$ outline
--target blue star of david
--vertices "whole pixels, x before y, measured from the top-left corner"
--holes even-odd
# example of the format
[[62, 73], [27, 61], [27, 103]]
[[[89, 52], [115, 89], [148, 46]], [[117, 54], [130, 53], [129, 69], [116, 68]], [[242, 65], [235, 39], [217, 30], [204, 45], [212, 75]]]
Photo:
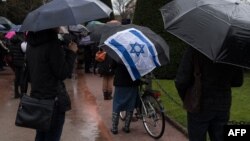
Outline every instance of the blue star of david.
[[138, 44], [136, 41], [134, 44], [130, 44], [130, 45], [132, 48], [130, 52], [131, 53], [135, 53], [137, 56], [138, 58], [140, 54], [145, 52], [144, 51], [144, 49], [143, 51], [144, 45], [142, 44]]

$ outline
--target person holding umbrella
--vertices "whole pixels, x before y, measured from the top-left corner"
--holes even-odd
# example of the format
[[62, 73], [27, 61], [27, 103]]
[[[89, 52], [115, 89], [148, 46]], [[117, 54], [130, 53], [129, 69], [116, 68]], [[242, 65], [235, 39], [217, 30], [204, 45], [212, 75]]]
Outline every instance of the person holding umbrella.
[[114, 61], [113, 66], [115, 74], [114, 79], [113, 85], [115, 86], [113, 101], [112, 126], [111, 130], [113, 134], [118, 134], [119, 114], [122, 111], [126, 111], [125, 126], [124, 124], [123, 131], [129, 134], [130, 130], [130, 124], [132, 117], [134, 108], [136, 107], [136, 102], [138, 99], [138, 95], [140, 82], [140, 78], [149, 73], [157, 67], [167, 64], [169, 60], [168, 44], [158, 35], [151, 30], [149, 28], [135, 25], [120, 25], [103, 34], [101, 38], [100, 43], [105, 43], [101, 47]]
[[27, 62], [28, 70], [30, 74], [31, 90], [30, 96], [39, 99], [55, 99], [57, 96], [57, 106], [53, 115], [52, 127], [49, 131], [45, 132], [37, 130], [35, 141], [59, 141], [62, 133], [65, 117], [65, 112], [71, 109], [70, 100], [65, 87], [63, 80], [70, 77], [73, 70], [74, 63], [76, 58], [77, 44], [71, 41], [70, 43], [63, 46], [61, 42], [58, 38], [59, 28], [57, 27], [64, 26], [75, 25], [97, 19], [108, 17], [112, 11], [107, 5], [98, 0], [90, 0], [92, 1], [84, 0], [53, 0], [39, 7], [28, 14], [24, 20], [20, 29], [21, 32], [29, 31], [27, 38], [28, 47], [26, 51]]
[[27, 64], [30, 76], [31, 87], [31, 91], [30, 95], [35, 98], [42, 99], [55, 99], [57, 96], [57, 105], [53, 117], [52, 124], [50, 130], [45, 132], [37, 130], [36, 133], [35, 141], [59, 141], [62, 133], [65, 117], [65, 112], [71, 109], [71, 103], [63, 81], [70, 76], [73, 70], [73, 66], [76, 58], [77, 46], [74, 42], [69, 43], [68, 47], [63, 47], [61, 42], [58, 38], [58, 28], [51, 29], [47, 29], [34, 32], [28, 32], [27, 39], [28, 47], [26, 51]]
[[[215, 63], [204, 55], [199, 52], [193, 48], [190, 47], [186, 49], [178, 70], [175, 81], [175, 85], [182, 100], [184, 101], [186, 94], [187, 89], [193, 84], [195, 77], [194, 71], [197, 69], [193, 65], [198, 65], [200, 72], [201, 90], [200, 107], [200, 111], [193, 112], [187, 111], [188, 131], [189, 141], [206, 141], [206, 133], [208, 133], [211, 141], [223, 141], [223, 135], [224, 125], [226, 125], [229, 120], [230, 110], [232, 97], [231, 94], [231, 87], [240, 87], [243, 83], [243, 69], [238, 67], [226, 64], [219, 63]], [[195, 64], [196, 60], [198, 60], [198, 64]]]
[[136, 105], [137, 96], [138, 96], [140, 80], [139, 79], [134, 81], [132, 79], [125, 65], [117, 63], [114, 62], [113, 67], [115, 73], [113, 85], [115, 86], [114, 96], [113, 103], [112, 123], [112, 127], [111, 131], [113, 134], [117, 134], [118, 133], [119, 115], [120, 111], [126, 111], [126, 114], [125, 125], [123, 129], [124, 132], [129, 133], [130, 131], [129, 126], [130, 128], [130, 123], [132, 119], [133, 111]]

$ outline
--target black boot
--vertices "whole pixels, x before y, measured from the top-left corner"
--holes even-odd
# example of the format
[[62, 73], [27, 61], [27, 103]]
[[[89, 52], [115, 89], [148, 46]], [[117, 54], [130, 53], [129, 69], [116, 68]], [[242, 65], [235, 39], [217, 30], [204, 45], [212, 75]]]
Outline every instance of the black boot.
[[130, 124], [132, 119], [133, 113], [133, 111], [126, 111], [125, 124], [124, 128], [123, 126], [123, 131], [127, 133], [131, 132], [130, 131], [129, 127], [130, 129]]
[[118, 130], [119, 118], [119, 114], [114, 112], [112, 114], [112, 127], [111, 132], [114, 134], [118, 134]]

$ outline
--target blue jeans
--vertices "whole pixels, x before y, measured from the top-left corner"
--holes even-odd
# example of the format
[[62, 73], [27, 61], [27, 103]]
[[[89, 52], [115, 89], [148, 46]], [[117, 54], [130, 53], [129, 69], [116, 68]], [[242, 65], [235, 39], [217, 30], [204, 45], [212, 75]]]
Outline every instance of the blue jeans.
[[65, 112], [58, 112], [54, 114], [52, 125], [51, 129], [47, 132], [38, 131], [37, 129], [36, 134], [35, 141], [60, 141], [60, 139], [62, 132], [65, 119]]
[[188, 127], [188, 131], [189, 141], [206, 141], [206, 135], [208, 132], [211, 141], [223, 141], [224, 139], [224, 135], [223, 133], [224, 129], [224, 125], [226, 125], [229, 119], [229, 111], [203, 111], [199, 113], [187, 113]]

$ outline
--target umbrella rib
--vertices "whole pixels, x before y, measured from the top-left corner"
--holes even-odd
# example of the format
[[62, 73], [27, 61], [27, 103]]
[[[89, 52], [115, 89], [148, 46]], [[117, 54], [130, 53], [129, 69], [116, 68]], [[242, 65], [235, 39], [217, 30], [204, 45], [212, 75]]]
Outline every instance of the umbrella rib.
[[74, 17], [74, 24], [77, 24], [76, 19], [74, 15], [73, 9], [68, 5], [68, 7], [70, 10], [72, 17]]
[[200, 7], [197, 8], [203, 11], [216, 18], [220, 20], [229, 25], [230, 25], [230, 23], [219, 17], [215, 15], [214, 15]]
[[[198, 6], [197, 4], [197, 6], [192, 8], [188, 10], [184, 13], [181, 14], [176, 17], [170, 22], [168, 23], [168, 27], [164, 27], [167, 28], [175, 22], [181, 17], [192, 11], [197, 8], [202, 10], [208, 13], [210, 13], [206, 11], [201, 8], [201, 7], [209, 5], [213, 5], [212, 4], [208, 4], [210, 3]], [[222, 4], [217, 4], [220, 5], [224, 5]], [[163, 11], [165, 11], [164, 8]], [[224, 19], [223, 21], [225, 21], [227, 23]], [[218, 19], [220, 19], [219, 17]]]
[[200, 50], [198, 50], [197, 46], [193, 46], [192, 44], [188, 42], [180, 36], [177, 36], [179, 35], [172, 33], [174, 32], [168, 31], [168, 32], [177, 37], [189, 45], [193, 47], [195, 47], [193, 48], [199, 51], [210, 59], [213, 60], [213, 58], [212, 58], [206, 54], [204, 53]]

